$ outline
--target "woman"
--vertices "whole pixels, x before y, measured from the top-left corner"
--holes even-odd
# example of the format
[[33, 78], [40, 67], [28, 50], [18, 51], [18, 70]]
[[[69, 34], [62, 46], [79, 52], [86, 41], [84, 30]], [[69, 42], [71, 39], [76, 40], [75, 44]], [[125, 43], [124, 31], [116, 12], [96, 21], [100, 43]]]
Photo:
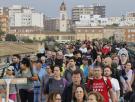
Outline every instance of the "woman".
[[[14, 70], [14, 67], [13, 66], [9, 66], [6, 72], [6, 74], [3, 78], [5, 79], [10, 78], [11, 79], [15, 78], [13, 70]], [[15, 85], [10, 85], [10, 90], [9, 99], [10, 99], [14, 101], [16, 101], [16, 90]], [[5, 89], [6, 89], [6, 88], [5, 87]]]
[[93, 69], [90, 65], [89, 68], [89, 72], [87, 80], [88, 79], [93, 79]]
[[40, 94], [41, 92], [40, 98], [41, 102], [44, 102], [45, 100], [45, 86], [47, 82], [49, 79], [49, 78], [53, 78], [53, 74], [54, 76], [53, 72], [54, 68], [53, 70], [53, 66], [47, 65], [46, 68], [46, 73], [43, 77], [41, 83], [41, 90]]
[[96, 92], [90, 92], [88, 96], [87, 102], [104, 102], [104, 98], [103, 97], [100, 93]]
[[132, 67], [130, 62], [127, 62], [125, 65], [124, 69], [123, 67], [123, 72], [121, 78], [120, 76], [123, 87], [124, 94], [125, 93], [126, 93], [130, 91], [132, 91], [131, 85], [132, 83], [133, 72], [131, 68]]
[[86, 79], [85, 83], [86, 87], [85, 87], [88, 94], [90, 91], [92, 91], [92, 87], [88, 87], [87, 84], [88, 83], [93, 83], [93, 69], [90, 65], [89, 67], [89, 74], [87, 78]]
[[38, 80], [38, 76], [35, 74], [33, 72], [32, 68], [30, 68], [31, 64], [30, 66], [30, 62], [28, 58], [23, 58], [21, 62], [21, 67], [20, 65], [21, 69], [21, 70], [18, 77], [25, 78], [29, 79], [27, 80], [27, 84], [24, 84], [19, 87], [19, 93], [21, 101], [22, 102], [33, 102], [34, 100], [33, 84], [33, 82]]
[[47, 95], [55, 91], [56, 91], [60, 92], [61, 96], [63, 92], [65, 87], [66, 87], [67, 83], [66, 79], [62, 78], [61, 76], [62, 68], [58, 66], [55, 66], [54, 69], [54, 77], [49, 79], [47, 82], [45, 86], [45, 94]]
[[59, 92], [54, 92], [50, 94], [49, 94], [47, 102], [61, 102], [61, 96]]
[[77, 86], [75, 91], [73, 95], [73, 99], [72, 102], [86, 102], [86, 96], [87, 96], [85, 88], [83, 86], [79, 85], [80, 86]]
[[[14, 73], [14, 67], [13, 66], [9, 66], [6, 71], [6, 73], [3, 77], [2, 79], [14, 79], [15, 78]], [[13, 101], [17, 101], [16, 98], [16, 90], [15, 85], [10, 85], [9, 95], [9, 99]], [[0, 88], [0, 95], [3, 99], [5, 97], [6, 93], [6, 86], [5, 85], [1, 85]], [[2, 102], [1, 100], [0, 102]]]
[[127, 62], [126, 65], [125, 71], [129, 81], [130, 85], [132, 85], [133, 81], [134, 74], [133, 73], [132, 66], [131, 62]]
[[131, 95], [133, 93], [132, 90], [131, 84], [132, 86], [134, 76], [133, 71], [131, 68], [132, 68], [131, 62], [127, 62], [125, 66], [125, 71], [127, 79], [123, 78], [124, 79], [123, 81], [121, 77], [121, 80], [123, 85], [124, 93], [124, 98], [125, 100], [129, 100]]

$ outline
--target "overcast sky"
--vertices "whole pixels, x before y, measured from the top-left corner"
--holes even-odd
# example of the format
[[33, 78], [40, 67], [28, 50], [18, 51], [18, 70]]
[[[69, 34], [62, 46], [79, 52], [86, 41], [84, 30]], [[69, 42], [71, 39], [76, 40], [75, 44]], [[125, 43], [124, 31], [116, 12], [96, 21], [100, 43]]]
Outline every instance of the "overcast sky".
[[[126, 12], [131, 11], [135, 11], [135, 0], [64, 0], [65, 2], [67, 7], [69, 17], [70, 15], [71, 17], [71, 11], [72, 7], [76, 6], [77, 5], [91, 5], [91, 4], [99, 2], [101, 4], [106, 6], [106, 15], [109, 16], [119, 16], [123, 14], [126, 14]], [[61, 3], [63, 0], [4, 0], [0, 0], [0, 6], [10, 6], [14, 4], [24, 5], [28, 5], [36, 9], [41, 12], [42, 12], [46, 15], [50, 17], [59, 17], [59, 7]]]

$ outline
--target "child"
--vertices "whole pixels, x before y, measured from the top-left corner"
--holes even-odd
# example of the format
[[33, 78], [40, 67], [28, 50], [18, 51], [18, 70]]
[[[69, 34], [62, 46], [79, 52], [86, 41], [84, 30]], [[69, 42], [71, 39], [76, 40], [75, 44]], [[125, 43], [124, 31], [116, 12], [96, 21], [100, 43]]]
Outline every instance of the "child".
[[[9, 79], [7, 78], [11, 79], [15, 78], [14, 73], [13, 69], [14, 71], [14, 67], [13, 66], [9, 66], [6, 71], [6, 75], [2, 78], [5, 79]], [[10, 85], [9, 98], [10, 99], [14, 101], [16, 101], [16, 90], [15, 85]], [[4, 86], [2, 87], [6, 89], [6, 87]]]

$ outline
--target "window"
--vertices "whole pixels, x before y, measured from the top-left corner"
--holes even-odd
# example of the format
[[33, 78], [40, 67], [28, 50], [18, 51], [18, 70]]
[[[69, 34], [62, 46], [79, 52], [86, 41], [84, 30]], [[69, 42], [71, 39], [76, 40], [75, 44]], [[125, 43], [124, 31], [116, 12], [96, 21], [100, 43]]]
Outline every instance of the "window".
[[131, 35], [128, 35], [128, 38], [131, 38]]
[[66, 15], [62, 14], [62, 20], [65, 20], [65, 16]]

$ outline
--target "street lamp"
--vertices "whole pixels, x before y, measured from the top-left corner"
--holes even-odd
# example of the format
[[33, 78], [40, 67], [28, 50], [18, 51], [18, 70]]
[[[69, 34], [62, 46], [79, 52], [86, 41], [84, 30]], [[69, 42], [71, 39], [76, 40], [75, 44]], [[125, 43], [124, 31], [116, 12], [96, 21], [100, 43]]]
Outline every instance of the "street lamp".
[[85, 29], [85, 40], [87, 40], [87, 35], [86, 32], [87, 34], [87, 29]]

